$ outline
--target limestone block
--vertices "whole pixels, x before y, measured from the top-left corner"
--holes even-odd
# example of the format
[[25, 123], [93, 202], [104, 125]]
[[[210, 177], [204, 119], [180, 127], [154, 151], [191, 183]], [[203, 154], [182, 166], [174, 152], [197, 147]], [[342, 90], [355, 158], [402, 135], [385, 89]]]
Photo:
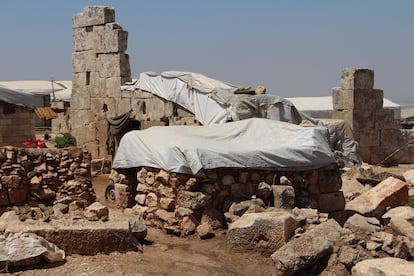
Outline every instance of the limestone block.
[[78, 13], [72, 17], [72, 28], [79, 28], [89, 26], [97, 25], [101, 25], [112, 22], [115, 22], [115, 11], [113, 7], [103, 6], [87, 6], [83, 8], [82, 13]]
[[95, 44], [94, 37], [96, 36], [95, 32], [87, 31], [86, 32], [86, 28], [76, 28], [72, 30], [73, 37], [74, 51], [75, 52], [79, 52], [93, 50], [97, 48], [95, 48]]
[[338, 119], [343, 120], [348, 123], [352, 128], [353, 125], [353, 120], [354, 118], [353, 113], [353, 109], [345, 109], [341, 110], [335, 109], [334, 108], [332, 118], [334, 119]]
[[85, 127], [94, 122], [95, 121], [95, 117], [93, 112], [90, 110], [76, 110], [70, 114], [70, 119], [72, 122], [71, 124], [72, 128], [76, 128]]
[[8, 194], [6, 190], [4, 190], [0, 189], [0, 206], [5, 206], [9, 204], [10, 203], [8, 198]]
[[352, 114], [353, 120], [352, 124], [353, 130], [357, 131], [366, 130], [370, 130], [374, 129], [375, 125], [375, 110], [365, 109], [354, 109]]
[[118, 77], [129, 77], [130, 79], [131, 73], [129, 61], [129, 56], [124, 53], [109, 53], [107, 54], [96, 54], [97, 58], [96, 65], [99, 70], [95, 70], [99, 72], [99, 77], [105, 78]]
[[294, 208], [295, 200], [295, 192], [293, 187], [288, 185], [272, 185], [274, 200], [274, 207], [279, 208], [285, 208], [289, 209]]
[[164, 102], [166, 101], [162, 99], [157, 97], [153, 97], [153, 98], [146, 100], [146, 112], [147, 118], [148, 118], [152, 121], [160, 121], [160, 119], [165, 117]]
[[380, 132], [376, 131], [372, 129], [363, 129], [359, 131], [356, 131], [360, 148], [366, 148], [380, 146]]
[[406, 171], [403, 175], [406, 180], [406, 181], [410, 186], [414, 186], [414, 169], [409, 169], [411, 170]]
[[87, 143], [92, 142], [96, 143], [96, 132], [94, 124], [93, 124], [86, 126], [72, 129], [72, 130], [71, 134], [76, 138], [77, 142], [78, 145], [82, 145]]
[[109, 53], [124, 52], [127, 48], [127, 44], [128, 32], [122, 29], [118, 24], [114, 23], [110, 23], [108, 24], [94, 27], [94, 42], [95, 48], [94, 48], [97, 53]]
[[361, 214], [365, 216], [373, 216], [379, 218], [383, 215], [388, 207], [392, 208], [397, 206], [404, 205], [408, 200], [408, 187], [406, 183], [394, 177], [390, 177], [385, 180], [381, 182], [376, 186], [347, 203], [345, 209], [349, 211], [355, 212]]
[[230, 246], [234, 248], [238, 248], [246, 250], [253, 250], [269, 256], [284, 245], [287, 241], [294, 233], [294, 231], [298, 226], [297, 222], [289, 212], [280, 212], [248, 213], [245, 214], [239, 219], [229, 225], [227, 235]]
[[354, 109], [354, 105], [353, 90], [343, 90], [342, 88], [338, 87], [334, 87], [332, 91], [332, 101], [334, 110]]
[[409, 238], [410, 240], [414, 241], [414, 227], [408, 220], [401, 218], [392, 218], [390, 222], [391, 227], [396, 234], [405, 236]]
[[351, 89], [349, 90], [358, 89], [363, 89], [372, 90], [374, 86], [374, 71], [370, 69], [362, 68], [345, 68], [342, 70], [341, 81], [341, 88], [344, 89]]
[[178, 105], [177, 106], [177, 113], [178, 117], [194, 117], [194, 114], [189, 111], [186, 109]]
[[122, 82], [122, 78], [120, 77], [109, 77], [105, 78], [105, 87], [104, 89], [106, 97], [113, 97], [118, 99], [121, 97], [121, 93], [123, 93], [120, 89]]
[[331, 212], [343, 210], [345, 206], [345, 199], [343, 194], [341, 190], [340, 192], [337, 192], [320, 194], [318, 201], [318, 209], [320, 212], [329, 213]]
[[90, 72], [95, 71], [102, 70], [101, 64], [96, 63], [99, 61], [94, 51], [84, 51], [82, 52], [73, 52], [72, 55], [72, 69], [73, 73], [77, 73]]
[[312, 266], [322, 258], [328, 255], [332, 252], [334, 242], [339, 239], [343, 232], [341, 227], [335, 220], [331, 219], [326, 222], [322, 223], [301, 235], [299, 238], [291, 240], [290, 242], [281, 247], [281, 248], [271, 255], [271, 258], [275, 264], [275, 268], [280, 274], [278, 275], [291, 275], [298, 271]]
[[380, 230], [380, 227], [375, 223], [371, 223], [370, 218], [357, 214], [354, 214], [346, 220], [345, 225], [344, 223], [344, 228], [348, 229], [355, 233], [374, 233]]
[[209, 195], [204, 194], [200, 192], [180, 191], [177, 196], [177, 205], [181, 207], [190, 208], [188, 209], [196, 210], [204, 208], [210, 204], [211, 202], [211, 196]]
[[414, 208], [407, 206], [398, 206], [386, 212], [382, 217], [383, 221], [386, 223], [390, 221], [391, 219], [395, 218], [399, 218], [404, 219], [409, 221], [414, 220]]
[[165, 101], [164, 104], [164, 113], [165, 117], [171, 117], [175, 115], [174, 112], [174, 107], [175, 103], [169, 101]]
[[120, 98], [122, 99], [118, 99], [116, 102], [117, 105], [116, 108], [118, 114], [123, 114], [131, 110], [131, 99], [129, 98]]
[[327, 193], [339, 191], [341, 187], [342, 182], [340, 172], [337, 170], [320, 170], [316, 185], [319, 187], [319, 192], [322, 193]]
[[353, 276], [384, 275], [384, 276], [401, 275], [413, 275], [414, 267], [414, 263], [410, 261], [404, 260], [399, 258], [389, 257], [383, 258], [377, 258], [364, 260], [360, 262], [353, 266], [351, 270]]
[[91, 109], [92, 113], [94, 113], [96, 119], [94, 120], [102, 120], [108, 118], [114, 117], [118, 115], [117, 113], [116, 106], [117, 108], [117, 103], [116, 99], [112, 98], [96, 98], [92, 100], [91, 105]]
[[380, 130], [385, 129], [398, 128], [396, 121], [394, 118], [394, 110], [390, 109], [382, 109], [375, 112], [375, 129]]
[[74, 112], [74, 110], [89, 110], [91, 107], [91, 99], [89, 93], [84, 93], [85, 90], [78, 90], [76, 89], [72, 91], [71, 102], [71, 108], [70, 113]]

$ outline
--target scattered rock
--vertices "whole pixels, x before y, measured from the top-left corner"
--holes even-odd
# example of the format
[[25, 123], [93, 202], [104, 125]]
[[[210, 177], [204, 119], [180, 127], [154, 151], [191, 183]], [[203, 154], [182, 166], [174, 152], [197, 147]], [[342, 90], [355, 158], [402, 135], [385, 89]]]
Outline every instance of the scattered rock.
[[390, 257], [384, 258], [378, 258], [374, 259], [364, 260], [358, 263], [353, 267], [351, 271], [353, 276], [379, 276], [377, 275], [385, 276], [410, 275], [414, 275], [414, 263], [402, 259]]

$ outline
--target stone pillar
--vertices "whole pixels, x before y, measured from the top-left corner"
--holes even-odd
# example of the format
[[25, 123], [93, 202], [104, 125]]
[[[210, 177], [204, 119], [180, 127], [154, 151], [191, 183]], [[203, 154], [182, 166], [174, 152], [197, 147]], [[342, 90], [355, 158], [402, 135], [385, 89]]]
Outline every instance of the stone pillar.
[[72, 55], [73, 85], [70, 117], [71, 133], [76, 137], [78, 146], [85, 148], [91, 153], [93, 159], [102, 158], [107, 158], [106, 145], [107, 118], [122, 114], [128, 110], [118, 110], [116, 98], [121, 98], [120, 86], [131, 79], [131, 75], [128, 55], [126, 53], [128, 32], [115, 22], [115, 11], [113, 7], [99, 6], [86, 6], [82, 12], [73, 16], [72, 25], [74, 51]]
[[360, 68], [346, 68], [342, 70], [341, 83], [341, 87], [337, 87], [333, 88], [333, 118], [345, 120], [352, 128], [354, 139], [359, 143], [361, 156], [364, 162], [375, 164], [380, 162], [396, 149], [399, 131], [394, 120], [394, 110], [383, 109], [383, 91], [378, 89], [374, 89], [374, 71], [370, 69]]

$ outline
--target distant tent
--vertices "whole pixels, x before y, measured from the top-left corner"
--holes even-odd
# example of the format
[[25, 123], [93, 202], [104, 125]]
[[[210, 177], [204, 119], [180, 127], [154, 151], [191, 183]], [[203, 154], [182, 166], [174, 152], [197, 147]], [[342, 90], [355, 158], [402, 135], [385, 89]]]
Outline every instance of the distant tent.
[[35, 108], [34, 102], [35, 104], [35, 96], [32, 95], [28, 93], [12, 90], [8, 88], [3, 86], [0, 83], [0, 101], [24, 107], [31, 109]]
[[[316, 118], [332, 118], [333, 111], [332, 96], [324, 96], [322, 97], [291, 97], [286, 99], [293, 103], [294, 106], [300, 111], [311, 117]], [[401, 106], [389, 100], [384, 98], [383, 101], [383, 108], [390, 109], [394, 110], [394, 119], [401, 119]]]

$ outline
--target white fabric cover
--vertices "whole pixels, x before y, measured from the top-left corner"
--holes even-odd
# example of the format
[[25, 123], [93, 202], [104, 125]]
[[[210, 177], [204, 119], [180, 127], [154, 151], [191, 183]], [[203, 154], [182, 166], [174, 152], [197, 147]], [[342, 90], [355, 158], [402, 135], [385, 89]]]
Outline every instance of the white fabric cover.
[[238, 168], [249, 168], [283, 170], [305, 170], [319, 168], [336, 162], [329, 145], [327, 127], [303, 127], [283, 122], [258, 118], [254, 118], [234, 122], [219, 125], [201, 126], [184, 126], [152, 127], [148, 129], [128, 132], [122, 138], [113, 162], [113, 169], [124, 169], [145, 166], [159, 168], [172, 172], [196, 174], [202, 169], [209, 169], [225, 167]]
[[25, 107], [30, 109], [34, 109], [35, 107], [36, 97], [28, 93], [12, 90], [5, 87], [0, 84], [0, 101], [7, 102], [7, 103]]
[[245, 89], [241, 87], [210, 78], [199, 73], [175, 71], [167, 71], [165, 72], [147, 72], [141, 73], [139, 79], [135, 84], [122, 86], [121, 90], [133, 91], [139, 89], [149, 92], [167, 100], [178, 104], [194, 114], [196, 119], [203, 125], [220, 124], [229, 121], [235, 121], [253, 117], [273, 119], [298, 124], [302, 121], [302, 116], [290, 102], [280, 97], [273, 95], [257, 95], [237, 94], [234, 92]]

